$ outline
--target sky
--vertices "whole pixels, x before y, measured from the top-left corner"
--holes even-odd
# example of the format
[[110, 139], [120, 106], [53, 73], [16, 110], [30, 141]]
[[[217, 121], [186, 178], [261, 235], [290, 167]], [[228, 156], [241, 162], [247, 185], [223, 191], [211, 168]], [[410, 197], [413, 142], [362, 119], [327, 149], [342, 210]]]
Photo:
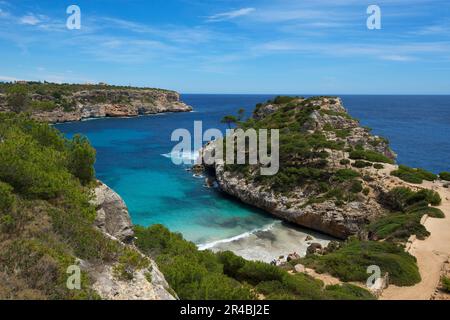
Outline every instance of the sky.
[[[450, 94], [450, 0], [201, 0], [39, 0], [0, 0], [0, 81], [37, 80], [54, 82], [85, 83], [105, 82], [111, 84], [166, 88], [185, 93], [332, 94]], [[70, 5], [78, 5], [81, 11], [81, 29], [69, 30], [65, 24], [69, 16], [66, 11]], [[378, 5], [381, 10], [381, 29], [367, 29], [368, 5]]]

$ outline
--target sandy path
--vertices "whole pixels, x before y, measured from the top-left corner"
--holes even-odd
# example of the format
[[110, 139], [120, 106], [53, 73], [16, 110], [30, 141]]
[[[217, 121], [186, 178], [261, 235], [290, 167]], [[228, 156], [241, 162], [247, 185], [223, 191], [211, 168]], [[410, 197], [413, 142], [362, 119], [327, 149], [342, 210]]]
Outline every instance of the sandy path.
[[424, 224], [427, 229], [431, 234], [426, 240], [415, 240], [412, 244], [410, 251], [417, 259], [419, 269], [422, 279], [420, 283], [410, 287], [399, 287], [392, 285], [385, 289], [380, 299], [393, 300], [429, 300], [436, 289], [439, 283], [442, 266], [448, 259], [450, 255], [450, 190], [443, 187], [437, 183], [425, 182], [421, 186], [435, 190], [441, 195], [442, 203], [439, 207], [446, 215], [445, 219], [428, 218]]

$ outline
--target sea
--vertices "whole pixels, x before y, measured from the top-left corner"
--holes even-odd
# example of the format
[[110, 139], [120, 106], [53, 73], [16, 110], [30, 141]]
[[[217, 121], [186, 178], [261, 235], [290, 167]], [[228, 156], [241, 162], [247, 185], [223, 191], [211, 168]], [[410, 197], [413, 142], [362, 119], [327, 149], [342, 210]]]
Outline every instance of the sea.
[[[173, 164], [170, 151], [180, 141], [172, 141], [171, 136], [175, 129], [186, 129], [192, 133], [194, 129], [194, 121], [202, 121], [203, 131], [214, 128], [224, 131], [227, 126], [220, 121], [225, 115], [236, 114], [240, 108], [244, 108], [248, 117], [257, 103], [272, 99], [275, 95], [185, 94], [180, 98], [195, 109], [191, 113], [170, 113], [129, 118], [105, 118], [55, 125], [58, 129], [69, 137], [79, 133], [87, 136], [97, 151], [97, 161], [95, 165], [97, 177], [119, 193], [127, 204], [133, 223], [145, 226], [162, 223], [172, 231], [179, 232], [187, 239], [195, 243], [202, 249], [229, 249], [249, 258], [269, 261], [276, 255], [296, 251], [301, 252], [306, 250], [307, 243], [302, 242], [308, 235], [325, 244], [330, 238], [312, 231], [284, 223], [264, 212], [242, 203], [212, 188], [205, 188], [203, 177], [199, 177], [187, 170], [189, 166]], [[344, 105], [352, 116], [359, 119], [362, 125], [373, 129], [373, 134], [387, 138], [398, 157], [398, 163], [414, 167], [421, 167], [436, 173], [450, 170], [450, 96], [352, 95], [341, 95]], [[195, 149], [182, 155], [188, 159], [195, 158]], [[255, 255], [255, 246], [260, 248], [265, 254]]]

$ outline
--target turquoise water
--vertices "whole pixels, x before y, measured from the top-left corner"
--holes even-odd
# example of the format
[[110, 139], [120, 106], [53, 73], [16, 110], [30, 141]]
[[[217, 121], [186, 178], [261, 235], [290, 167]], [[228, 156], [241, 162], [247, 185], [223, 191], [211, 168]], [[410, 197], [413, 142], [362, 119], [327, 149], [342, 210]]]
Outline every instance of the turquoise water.
[[[96, 172], [99, 178], [118, 192], [127, 203], [134, 223], [146, 226], [157, 223], [162, 223], [172, 230], [181, 232], [188, 239], [200, 244], [233, 237], [257, 229], [265, 228], [276, 220], [263, 212], [242, 204], [214, 190], [203, 187], [204, 180], [195, 178], [181, 166], [175, 166], [167, 156], [176, 143], [170, 140], [171, 132], [179, 127], [193, 130], [193, 121], [202, 119], [204, 129], [213, 128], [225, 129], [219, 120], [225, 115], [236, 112], [241, 106], [251, 111], [256, 103], [272, 98], [268, 95], [184, 95], [183, 100], [194, 107], [195, 112], [189, 113], [168, 114], [124, 119], [102, 119], [73, 123], [62, 124], [55, 126], [69, 136], [78, 133], [85, 134], [97, 150]], [[360, 118], [363, 124], [374, 128], [374, 133], [385, 136], [390, 139], [394, 149], [399, 155], [399, 162], [414, 166], [420, 166], [436, 172], [450, 169], [450, 108], [449, 97], [356, 96], [343, 96], [344, 104], [355, 117]]]

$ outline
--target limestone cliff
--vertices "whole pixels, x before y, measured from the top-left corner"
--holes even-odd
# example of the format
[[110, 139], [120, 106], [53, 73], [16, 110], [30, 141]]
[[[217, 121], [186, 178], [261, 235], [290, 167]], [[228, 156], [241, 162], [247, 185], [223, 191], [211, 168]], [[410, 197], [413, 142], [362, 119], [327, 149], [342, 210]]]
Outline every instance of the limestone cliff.
[[94, 225], [110, 238], [118, 242], [123, 246], [127, 246], [138, 253], [143, 257], [150, 260], [149, 267], [135, 271], [131, 280], [127, 280], [119, 279], [114, 273], [114, 265], [106, 265], [102, 264], [98, 265], [90, 264], [84, 261], [80, 265], [85, 268], [93, 279], [93, 288], [103, 299], [114, 300], [174, 300], [175, 298], [170, 288], [163, 275], [159, 270], [155, 262], [141, 253], [133, 244], [134, 235], [133, 228], [126, 204], [116, 192], [100, 181], [94, 191], [94, 196], [92, 202], [96, 207], [97, 213], [97, 217]]
[[[387, 140], [370, 134], [370, 129], [364, 128], [348, 114], [339, 98], [320, 97], [308, 99], [297, 98], [285, 103], [270, 102], [257, 106], [252, 119], [243, 124], [243, 127], [274, 128], [280, 129], [280, 171], [274, 177], [261, 177], [258, 166], [227, 165], [215, 164], [211, 169], [221, 190], [247, 203], [262, 209], [282, 219], [343, 239], [360, 232], [363, 226], [383, 214], [384, 210], [380, 200], [385, 189], [378, 173], [383, 165], [377, 162], [393, 162], [395, 155], [389, 147]], [[203, 150], [203, 154], [214, 154], [214, 143], [209, 143]]]
[[[90, 118], [113, 117], [130, 117], [169, 112], [184, 112], [193, 111], [191, 107], [180, 101], [180, 95], [173, 91], [155, 89], [103, 86], [86, 86], [68, 85], [69, 89], [60, 90], [59, 85], [51, 84], [58, 89], [45, 91], [41, 89], [28, 92], [27, 104], [20, 106], [20, 111], [30, 112], [33, 118], [37, 120], [52, 123], [76, 121]], [[7, 94], [0, 91], [0, 111], [13, 111], [15, 108], [8, 103]], [[46, 88], [44, 84], [40, 84], [40, 87]]]

